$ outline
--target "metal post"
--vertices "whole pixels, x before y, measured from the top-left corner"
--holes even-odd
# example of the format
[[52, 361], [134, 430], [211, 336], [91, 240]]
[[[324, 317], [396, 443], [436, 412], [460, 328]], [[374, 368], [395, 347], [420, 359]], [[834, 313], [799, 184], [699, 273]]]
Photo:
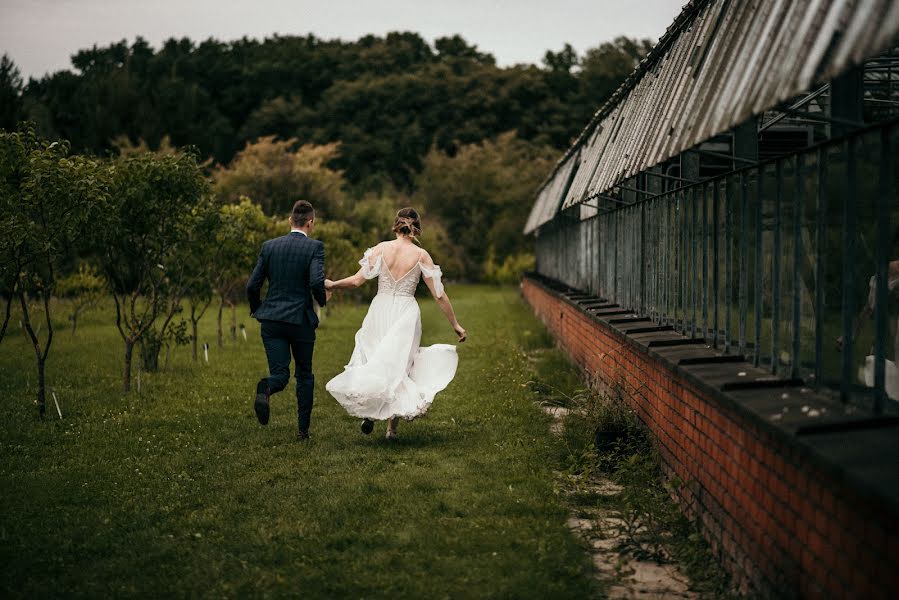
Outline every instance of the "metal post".
[[708, 221], [708, 208], [707, 185], [702, 183], [702, 188], [700, 196], [702, 204], [702, 212], [701, 216], [702, 220], [701, 234], [702, 238], [702, 292], [701, 296], [702, 308], [702, 335], [704, 338], [708, 336], [709, 329], [708, 316], [708, 285], [709, 281], [708, 264], [708, 237], [709, 232]]
[[756, 204], [755, 241], [755, 268], [754, 307], [755, 311], [754, 332], [754, 353], [753, 364], [758, 367], [761, 359], [761, 331], [762, 309], [763, 267], [762, 263], [763, 257], [762, 243], [763, 239], [763, 209], [764, 187], [764, 168], [760, 166], [757, 170]]
[[738, 312], [739, 310], [738, 344], [739, 352], [745, 355], [747, 350], [747, 330], [748, 296], [748, 240], [749, 232], [748, 221], [749, 217], [748, 186], [746, 172], [744, 171], [739, 174], [740, 188], [740, 228], [739, 273], [738, 293], [739, 297]]
[[780, 313], [781, 291], [781, 261], [782, 243], [781, 232], [782, 210], [783, 180], [783, 163], [785, 159], [777, 159], [775, 166], [775, 185], [773, 229], [773, 239], [774, 249], [772, 259], [772, 289], [771, 348], [771, 368], [772, 374], [777, 374], [780, 358]]
[[691, 265], [691, 276], [690, 280], [691, 286], [691, 338], [696, 338], [697, 322], [698, 286], [699, 284], [697, 275], [698, 271], [698, 245], [699, 241], [697, 236], [699, 212], [697, 204], [697, 197], [696, 188], [695, 186], [690, 189], [692, 215], [690, 237]]
[[[885, 356], [887, 332], [888, 290], [888, 278], [890, 218], [890, 210], [895, 200], [895, 195], [893, 175], [891, 139], [892, 130], [884, 128], [881, 132], [879, 187], [876, 203], [877, 239], [874, 318], [875, 324], [874, 369], [874, 399], [873, 410], [875, 414], [882, 414], [886, 397], [885, 388]], [[894, 356], [894, 361], [899, 362], [899, 357]]]
[[711, 228], [713, 239], [712, 263], [713, 267], [713, 280], [712, 284], [713, 290], [713, 347], [718, 348], [719, 329], [719, 298], [720, 294], [719, 283], [719, 221], [720, 217], [719, 212], [719, 194], [720, 182], [713, 182], [713, 222], [714, 224]]
[[804, 187], [803, 182], [803, 154], [796, 155], [795, 179], [796, 183], [794, 192], [793, 211], [794, 226], [793, 231], [793, 278], [792, 282], [793, 288], [793, 318], [792, 360], [791, 377], [796, 378], [800, 377], [801, 357], [801, 296], [802, 290], [801, 263], [803, 252], [802, 238], [803, 204]]
[[[733, 252], [731, 248], [733, 242], [731, 228], [733, 224], [733, 209], [730, 198], [733, 188], [731, 175], [725, 184], [724, 191], [724, 352], [730, 352], [731, 338], [731, 333], [730, 321], [732, 312], [733, 296], [731, 289], [733, 285]], [[716, 316], [715, 323], [719, 322]]]
[[681, 190], [676, 191], [677, 204], [677, 208], [675, 216], [676, 226], [676, 236], [675, 240], [677, 263], [677, 269], [674, 294], [675, 306], [675, 327], [683, 333], [685, 333], [685, 319], [683, 318], [684, 308], [684, 284], [685, 278], [683, 273], [685, 264], [684, 239], [685, 224], [684, 216], [685, 212], [683, 199], [685, 195]]
[[733, 145], [733, 155], [739, 159], [743, 159], [736, 162], [751, 161], [753, 162], [758, 161], [758, 118], [752, 117], [735, 127], [733, 131], [734, 138]]
[[647, 289], [646, 282], [646, 262], [645, 258], [647, 249], [646, 244], [646, 202], [640, 203], [639, 242], [639, 264], [639, 313], [641, 316], [646, 314], [647, 307], [646, 296]]
[[620, 210], [613, 213], [614, 227], [614, 236], [615, 242], [613, 248], [614, 252], [613, 291], [614, 301], [618, 303], [620, 296], [618, 286], [618, 263], [620, 252], [619, 221]]
[[845, 403], [851, 399], [852, 372], [854, 344], [852, 329], [855, 312], [854, 292], [855, 288], [854, 260], [855, 248], [855, 224], [856, 214], [855, 199], [856, 183], [855, 140], [849, 140], [845, 143], [847, 162], [847, 176], [844, 183], [842, 203], [843, 209], [843, 247], [842, 328], [843, 334], [841, 378], [840, 383], [840, 399]]
[[825, 239], [828, 208], [827, 195], [827, 149], [818, 149], [817, 156], [816, 230], [815, 250], [816, 256], [815, 291], [815, 383], [819, 388], [823, 383], [823, 350], [824, 320], [823, 316], [825, 284], [824, 279], [825, 275], [824, 266]]
[[863, 100], [864, 88], [864, 70], [862, 66], [855, 66], [831, 81], [829, 112], [827, 116], [837, 119], [828, 123], [826, 127], [831, 137], [835, 137], [849, 133], [855, 128], [851, 123], [862, 124], [864, 112]]
[[665, 302], [665, 310], [666, 316], [663, 324], [673, 324], [672, 320], [673, 308], [671, 291], [672, 289], [672, 279], [674, 272], [674, 251], [672, 231], [672, 215], [674, 204], [674, 197], [671, 195], [665, 199], [665, 217], [666, 221], [665, 234], [665, 284], [664, 288]]

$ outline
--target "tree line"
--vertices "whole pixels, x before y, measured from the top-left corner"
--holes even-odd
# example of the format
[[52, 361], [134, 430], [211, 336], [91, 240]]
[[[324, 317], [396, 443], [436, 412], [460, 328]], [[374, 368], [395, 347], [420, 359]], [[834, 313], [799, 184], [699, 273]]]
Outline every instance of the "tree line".
[[325, 40], [312, 36], [275, 36], [261, 41], [247, 38], [234, 41], [169, 39], [157, 51], [143, 39], [80, 50], [72, 56], [72, 68], [24, 83], [8, 57], [0, 65], [0, 127], [12, 129], [19, 120], [32, 120], [43, 137], [69, 139], [77, 152], [104, 153], [120, 135], [156, 147], [167, 135], [175, 146], [192, 145], [216, 163], [227, 164], [247, 142], [268, 135], [320, 145], [339, 142], [342, 149], [334, 164], [354, 187], [368, 190], [387, 184], [409, 192], [432, 147], [452, 155], [462, 145], [480, 142], [514, 130], [521, 140], [563, 151], [592, 115], [650, 48], [650, 41], [621, 38], [596, 46], [580, 56], [568, 45], [558, 52], [547, 51], [540, 66], [525, 64], [498, 68], [495, 58], [457, 36], [439, 38], [432, 46], [417, 33], [397, 32], [381, 37], [368, 35], [355, 41]]

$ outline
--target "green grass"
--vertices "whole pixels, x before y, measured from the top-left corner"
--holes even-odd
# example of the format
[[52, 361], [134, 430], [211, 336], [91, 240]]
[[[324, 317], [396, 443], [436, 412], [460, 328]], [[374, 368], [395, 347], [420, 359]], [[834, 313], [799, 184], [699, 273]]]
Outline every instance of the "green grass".
[[[315, 356], [316, 392], [310, 443], [295, 442], [296, 408], [292, 387], [273, 398], [271, 424], [261, 427], [250, 406], [254, 383], [267, 372], [257, 324], [239, 311], [250, 337], [215, 349], [214, 315], [202, 320], [200, 339], [210, 343], [210, 365], [191, 362], [189, 348], [177, 348], [167, 371], [142, 375], [142, 394], [120, 392], [122, 347], [108, 307], [84, 315], [77, 338], [58, 330], [48, 365], [48, 383], [56, 390], [65, 419], [58, 419], [51, 397], [46, 419], [39, 421], [34, 403], [34, 357], [14, 314], [10, 334], [0, 345], [0, 475], [0, 568], [3, 596], [296, 596], [313, 597], [544, 598], [582, 597], [595, 592], [583, 547], [565, 527], [566, 510], [552, 490], [556, 451], [544, 417], [526, 386], [532, 367], [522, 350], [545, 335], [513, 288], [450, 286], [449, 291], [470, 340], [460, 347], [460, 366], [455, 380], [437, 399], [426, 418], [400, 425], [398, 442], [383, 440], [383, 423], [367, 438], [323, 388], [348, 360], [365, 307], [336, 306], [319, 330]], [[453, 341], [452, 332], [432, 300], [422, 300], [424, 344]], [[64, 329], [64, 310], [57, 306], [58, 326]]]

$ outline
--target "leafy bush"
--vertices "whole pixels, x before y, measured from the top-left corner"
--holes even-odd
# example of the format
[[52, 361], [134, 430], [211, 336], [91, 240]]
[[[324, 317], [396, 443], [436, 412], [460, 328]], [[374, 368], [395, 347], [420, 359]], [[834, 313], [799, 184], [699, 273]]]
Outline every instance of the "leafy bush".
[[497, 265], [492, 254], [488, 258], [484, 266], [484, 280], [488, 282], [500, 284], [513, 284], [518, 283], [525, 272], [534, 270], [535, 264], [535, 258], [533, 254], [525, 252], [507, 256], [501, 265]]

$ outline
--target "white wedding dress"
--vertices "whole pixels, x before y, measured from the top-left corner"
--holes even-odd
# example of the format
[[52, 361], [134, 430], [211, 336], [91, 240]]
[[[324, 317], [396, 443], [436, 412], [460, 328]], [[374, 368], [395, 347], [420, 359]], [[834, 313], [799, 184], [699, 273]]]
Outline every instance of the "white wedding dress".
[[326, 383], [326, 389], [352, 416], [377, 420], [400, 417], [410, 420], [424, 414], [430, 406], [436, 394], [447, 386], [455, 375], [458, 360], [455, 345], [440, 344], [420, 348], [421, 330], [421, 315], [414, 294], [421, 276], [431, 279], [437, 298], [443, 295], [440, 266], [428, 267], [419, 262], [408, 272], [397, 280], [392, 276], [381, 255], [372, 259], [372, 249], [368, 249], [359, 263], [366, 279], [378, 278], [378, 290], [355, 338], [355, 349], [344, 371]]

